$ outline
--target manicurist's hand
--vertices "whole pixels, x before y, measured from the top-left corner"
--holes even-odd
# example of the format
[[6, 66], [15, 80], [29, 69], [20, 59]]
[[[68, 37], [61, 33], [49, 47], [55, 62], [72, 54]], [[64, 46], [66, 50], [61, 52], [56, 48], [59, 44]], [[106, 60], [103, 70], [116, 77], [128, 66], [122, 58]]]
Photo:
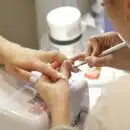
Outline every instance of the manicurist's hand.
[[99, 56], [103, 51], [123, 42], [119, 36], [118, 33], [112, 32], [108, 33], [103, 34], [105, 35], [98, 36], [94, 36], [89, 39], [88, 43], [88, 47], [86, 51], [86, 53], [79, 54], [79, 55], [73, 58], [74, 61], [79, 60], [86, 60], [89, 66], [94, 67], [92, 66], [99, 67], [106, 66], [110, 67], [114, 67], [115, 68], [129, 70], [130, 68], [130, 62], [129, 64], [130, 58], [130, 49], [127, 47], [125, 47], [121, 49], [116, 52], [106, 56], [100, 57]]

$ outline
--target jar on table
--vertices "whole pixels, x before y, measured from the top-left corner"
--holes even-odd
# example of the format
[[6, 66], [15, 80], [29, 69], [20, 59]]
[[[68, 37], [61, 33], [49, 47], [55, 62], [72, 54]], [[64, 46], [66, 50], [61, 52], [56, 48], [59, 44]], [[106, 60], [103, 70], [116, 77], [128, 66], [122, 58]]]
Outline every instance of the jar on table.
[[84, 46], [82, 42], [82, 40], [83, 32], [82, 34], [83, 27], [81, 23], [81, 15], [80, 11], [76, 8], [74, 7], [70, 7], [67, 6], [63, 7], [57, 8], [49, 12], [47, 16], [47, 21], [49, 29], [49, 32], [46, 37], [46, 44], [44, 41], [44, 44], [42, 48], [43, 49], [48, 51], [49, 50], [55, 50], [59, 51], [64, 54], [69, 58], [73, 57], [74, 56], [79, 54], [79, 53], [84, 51]]

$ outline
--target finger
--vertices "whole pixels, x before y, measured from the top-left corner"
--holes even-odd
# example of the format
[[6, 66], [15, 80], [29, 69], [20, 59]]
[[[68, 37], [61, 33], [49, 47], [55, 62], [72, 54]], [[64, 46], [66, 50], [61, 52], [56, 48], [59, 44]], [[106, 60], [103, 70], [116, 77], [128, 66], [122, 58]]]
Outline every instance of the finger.
[[99, 67], [103, 66], [107, 66], [111, 67], [112, 65], [112, 59], [113, 59], [112, 55], [108, 55], [100, 58], [98, 57], [92, 57], [94, 56], [86, 58], [86, 60], [88, 64], [88, 65], [92, 67], [92, 66]]
[[[37, 69], [36, 70], [42, 73], [47, 77], [52, 79], [54, 81], [58, 80], [60, 77], [57, 71], [50, 66], [52, 65], [48, 65], [44, 63], [43, 64], [40, 60], [39, 64], [38, 62], [33, 66]], [[40, 64], [40, 62], [41, 62], [41, 63]]]
[[67, 59], [64, 55], [59, 52], [53, 51], [46, 52], [40, 51], [39, 54], [41, 60], [48, 63], [49, 62], [50, 63], [56, 61], [60, 63], [61, 63], [65, 60]]
[[46, 88], [51, 85], [52, 81], [51, 79], [43, 75], [41, 77], [37, 82], [35, 86], [35, 88], [39, 90], [41, 93], [41, 90], [43, 90], [45, 86]]
[[86, 57], [91, 56], [96, 56], [100, 54], [100, 45], [97, 40], [96, 38], [91, 38], [88, 42], [88, 48], [86, 53]]
[[70, 62], [66, 61], [62, 64], [60, 71], [68, 78], [71, 76], [72, 66], [72, 64]]
[[12, 75], [17, 78], [22, 79], [28, 82], [29, 82], [29, 79], [31, 75], [30, 72], [24, 70], [19, 68], [15, 68], [10, 66], [6, 66], [6, 71]]
[[40, 97], [46, 101], [47, 98], [47, 101], [49, 97], [48, 96], [49, 90], [51, 89], [49, 89], [51, 85], [52, 87], [51, 83], [51, 80], [48, 80], [50, 79], [45, 76], [42, 76], [40, 79], [40, 81], [39, 79], [35, 85], [35, 87], [37, 91], [40, 95]]
[[60, 63], [56, 61], [51, 64], [51, 65], [53, 69], [56, 69], [60, 67], [61, 65], [61, 63]]
[[81, 61], [85, 60], [85, 53], [80, 53], [80, 54], [70, 59], [74, 62], [79, 60], [83, 60]]
[[71, 67], [71, 72], [77, 73], [82, 70], [80, 70], [80, 69], [75, 67], [74, 65], [74, 61], [70, 60], [68, 60], [69, 63]]
[[18, 65], [23, 69], [28, 70], [29, 68], [29, 71], [37, 71], [42, 73], [46, 76], [50, 78], [55, 81], [59, 79], [60, 77], [57, 72], [57, 71], [53, 69], [50, 65], [47, 64], [42, 62], [43, 61], [37, 60], [33, 61], [34, 62], [30, 61], [27, 63], [23, 62], [25, 63]]
[[22, 69], [18, 68], [17, 67], [16, 72], [19, 76], [21, 80], [22, 79], [28, 82], [29, 82], [29, 81], [31, 74], [31, 73]]
[[40, 79], [42, 83], [43, 82], [47, 84], [52, 82], [52, 80], [48, 77], [44, 75], [42, 75]]
[[93, 48], [90, 40], [89, 39], [88, 44], [87, 50], [85, 56], [86, 57], [91, 56], [92, 52], [93, 52]]
[[[52, 68], [57, 69], [55, 70], [60, 71], [61, 64], [59, 64], [59, 63], [55, 61], [55, 62], [51, 64]], [[75, 72], [79, 72], [79, 69], [77, 68], [72, 67], [72, 71]], [[73, 65], [75, 63], [71, 60], [66, 60], [70, 63], [69, 64]]]

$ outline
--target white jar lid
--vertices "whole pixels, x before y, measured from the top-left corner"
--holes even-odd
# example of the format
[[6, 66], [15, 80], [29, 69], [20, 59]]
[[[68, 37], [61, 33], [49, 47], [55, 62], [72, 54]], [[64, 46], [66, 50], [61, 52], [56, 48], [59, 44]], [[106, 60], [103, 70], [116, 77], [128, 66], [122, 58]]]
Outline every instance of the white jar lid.
[[70, 7], [67, 6], [63, 7], [57, 8], [49, 12], [47, 16], [47, 20], [50, 31], [50, 34], [54, 39], [62, 41], [71, 40], [77, 37], [81, 34], [81, 15], [80, 11], [76, 8], [74, 7]]

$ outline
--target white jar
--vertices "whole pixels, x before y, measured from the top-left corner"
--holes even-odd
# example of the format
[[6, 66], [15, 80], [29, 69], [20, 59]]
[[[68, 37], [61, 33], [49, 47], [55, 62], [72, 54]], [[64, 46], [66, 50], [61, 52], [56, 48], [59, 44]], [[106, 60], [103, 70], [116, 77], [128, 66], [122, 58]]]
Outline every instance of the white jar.
[[48, 38], [49, 42], [45, 43], [49, 45], [45, 45], [44, 47], [44, 50], [56, 50], [61, 52], [67, 56], [68, 57], [72, 57], [84, 51], [84, 49], [83, 45], [81, 41], [82, 41], [82, 30], [81, 19], [81, 15], [80, 11], [76, 8], [74, 7], [70, 7], [67, 6], [63, 7], [57, 8], [49, 12], [47, 16], [47, 21], [49, 29]]

